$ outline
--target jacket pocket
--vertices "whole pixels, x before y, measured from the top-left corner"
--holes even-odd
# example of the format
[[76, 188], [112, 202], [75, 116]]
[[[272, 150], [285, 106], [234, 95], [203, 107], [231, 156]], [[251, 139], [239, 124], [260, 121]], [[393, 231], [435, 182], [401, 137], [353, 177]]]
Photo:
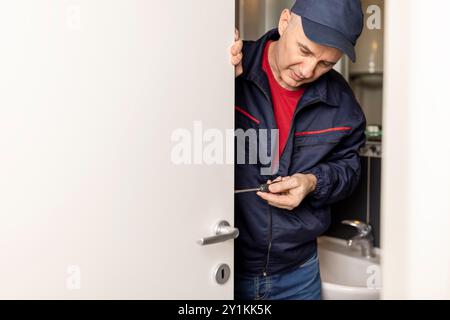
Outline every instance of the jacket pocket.
[[294, 142], [293, 158], [292, 159], [290, 168], [290, 172], [301, 172], [309, 169], [324, 161], [348, 135], [350, 131], [343, 130], [341, 131], [330, 131], [325, 133], [305, 135], [300, 135], [296, 134]]
[[337, 144], [349, 134], [352, 128], [350, 127], [336, 127], [322, 130], [310, 131], [303, 131], [295, 133], [295, 148], [297, 149], [303, 146], [321, 145], [332, 144]]
[[343, 132], [347, 132], [351, 130], [353, 128], [351, 127], [346, 126], [343, 126], [339, 127], [334, 127], [320, 130], [306, 131], [296, 132], [296, 136], [315, 136], [330, 133]]
[[261, 122], [259, 119], [254, 116], [244, 109], [238, 106], [235, 106], [235, 128], [238, 129], [258, 128]]

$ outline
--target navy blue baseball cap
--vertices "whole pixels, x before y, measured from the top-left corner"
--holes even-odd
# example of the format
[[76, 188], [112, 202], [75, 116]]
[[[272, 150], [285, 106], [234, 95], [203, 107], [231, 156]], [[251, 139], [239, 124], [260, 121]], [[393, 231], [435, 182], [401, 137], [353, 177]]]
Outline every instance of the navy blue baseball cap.
[[364, 15], [362, 11], [360, 0], [297, 0], [291, 10], [294, 13], [301, 16], [304, 33], [310, 40], [319, 44], [332, 47], [339, 49], [347, 55], [354, 63], [356, 59], [355, 48], [356, 42], [363, 29], [364, 23]]

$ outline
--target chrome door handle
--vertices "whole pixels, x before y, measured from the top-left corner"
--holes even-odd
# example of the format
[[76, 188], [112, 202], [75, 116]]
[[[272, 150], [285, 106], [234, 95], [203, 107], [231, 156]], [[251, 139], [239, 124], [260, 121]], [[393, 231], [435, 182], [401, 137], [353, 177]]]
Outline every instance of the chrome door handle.
[[203, 246], [204, 245], [208, 245], [223, 242], [229, 240], [236, 239], [239, 235], [239, 231], [237, 228], [231, 227], [229, 223], [226, 221], [220, 221], [216, 227], [215, 230], [215, 235], [213, 236], [202, 238], [198, 241], [198, 244]]

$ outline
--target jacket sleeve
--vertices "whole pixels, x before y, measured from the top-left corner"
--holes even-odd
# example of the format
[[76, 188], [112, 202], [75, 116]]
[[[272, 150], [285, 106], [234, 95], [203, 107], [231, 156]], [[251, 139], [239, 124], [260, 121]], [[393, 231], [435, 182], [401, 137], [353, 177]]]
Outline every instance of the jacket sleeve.
[[366, 120], [363, 113], [354, 124], [352, 131], [340, 142], [329, 156], [316, 166], [309, 170], [302, 173], [310, 173], [316, 176], [317, 180], [316, 190], [307, 196], [312, 207], [321, 207], [329, 205], [350, 196], [356, 187], [359, 181], [361, 173], [361, 164], [359, 154], [359, 149], [364, 145], [366, 140], [365, 136]]

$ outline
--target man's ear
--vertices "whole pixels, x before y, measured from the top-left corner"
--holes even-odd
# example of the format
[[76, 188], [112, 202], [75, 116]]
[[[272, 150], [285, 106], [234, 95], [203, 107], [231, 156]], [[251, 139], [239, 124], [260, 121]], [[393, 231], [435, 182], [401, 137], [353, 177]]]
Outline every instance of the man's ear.
[[282, 12], [279, 20], [278, 31], [280, 35], [281, 36], [282, 36], [288, 27], [289, 23], [291, 19], [291, 13], [289, 9], [284, 9]]

